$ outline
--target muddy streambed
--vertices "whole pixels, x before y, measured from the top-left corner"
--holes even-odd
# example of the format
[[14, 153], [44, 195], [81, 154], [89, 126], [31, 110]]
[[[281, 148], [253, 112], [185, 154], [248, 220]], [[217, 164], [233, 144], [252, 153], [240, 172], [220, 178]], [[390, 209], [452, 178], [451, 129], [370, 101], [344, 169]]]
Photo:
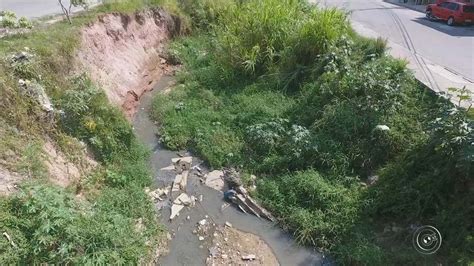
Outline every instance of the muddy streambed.
[[[224, 225], [226, 221], [231, 223], [234, 228], [257, 235], [266, 242], [273, 251], [277, 259], [281, 265], [321, 265], [322, 256], [309, 248], [298, 246], [290, 235], [281, 230], [277, 225], [249, 214], [245, 214], [233, 206], [223, 207], [224, 202], [222, 192], [213, 189], [201, 184], [197, 177], [191, 174], [188, 179], [187, 190], [188, 195], [202, 196], [202, 202], [198, 202], [193, 208], [183, 208], [178, 217], [169, 222], [171, 203], [167, 200], [157, 202], [157, 208], [161, 208], [161, 219], [172, 237], [168, 244], [169, 253], [161, 258], [159, 262], [160, 265], [205, 265], [212, 242], [212, 233], [204, 236], [204, 240], [199, 240], [197, 235], [192, 232], [196, 229], [196, 224], [207, 216], [208, 221], [217, 225]], [[133, 121], [134, 130], [140, 140], [152, 150], [150, 165], [156, 184], [160, 187], [171, 185], [176, 175], [175, 171], [165, 171], [160, 169], [170, 165], [172, 158], [178, 157], [177, 152], [164, 149], [160, 144], [156, 135], [157, 129], [156, 125], [150, 120], [149, 116], [153, 95], [162, 91], [172, 85], [173, 77], [164, 76], [157, 83], [152, 91], [147, 93], [141, 97], [139, 107]], [[203, 162], [194, 156], [192, 166]], [[235, 265], [244, 265], [244, 261], [235, 261]], [[259, 250], [253, 252], [258, 256]]]

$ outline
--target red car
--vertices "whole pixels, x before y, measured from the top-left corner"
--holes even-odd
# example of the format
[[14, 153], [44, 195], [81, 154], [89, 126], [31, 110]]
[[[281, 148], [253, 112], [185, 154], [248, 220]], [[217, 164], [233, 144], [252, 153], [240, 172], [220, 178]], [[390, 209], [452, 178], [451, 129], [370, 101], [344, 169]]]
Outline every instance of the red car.
[[427, 6], [426, 11], [426, 17], [429, 19], [437, 19], [447, 21], [447, 24], [451, 26], [455, 24], [469, 24], [474, 22], [474, 4], [452, 1], [443, 1], [436, 4], [431, 4]]

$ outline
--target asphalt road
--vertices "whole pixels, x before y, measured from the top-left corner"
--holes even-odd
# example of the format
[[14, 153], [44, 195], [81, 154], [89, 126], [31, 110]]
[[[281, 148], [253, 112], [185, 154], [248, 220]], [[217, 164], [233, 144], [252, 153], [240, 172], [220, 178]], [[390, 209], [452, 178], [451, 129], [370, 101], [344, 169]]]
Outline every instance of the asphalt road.
[[408, 60], [417, 77], [435, 91], [444, 90], [448, 87], [460, 87], [465, 86], [474, 92], [474, 26], [457, 26], [453, 27], [447, 26], [444, 22], [430, 21], [426, 19], [423, 13], [382, 0], [328, 0], [324, 1], [310, 0], [313, 4], [317, 2], [321, 5], [341, 8], [349, 12], [351, 21], [357, 32], [370, 37], [381, 37], [388, 40], [391, 54]]
[[[405, 58], [409, 63], [409, 67], [414, 70], [416, 77], [435, 91], [443, 91], [450, 87], [466, 87], [474, 93], [474, 26], [461, 26], [451, 27], [442, 22], [427, 21], [423, 13], [387, 2], [396, 0], [308, 0], [321, 5], [341, 8], [349, 12], [353, 26], [360, 34], [370, 37], [381, 37], [387, 39], [391, 54], [396, 57]], [[57, 0], [0, 0], [0, 10], [10, 10], [16, 12], [18, 16], [24, 16], [31, 18], [62, 13]], [[69, 0], [62, 0], [67, 5]]]
[[[61, 8], [57, 0], [0, 0], [0, 10], [7, 10], [12, 11], [16, 13], [18, 17], [24, 16], [30, 19], [32, 18], [36, 18], [48, 15], [54, 15], [62, 13]], [[68, 7], [69, 5], [69, 0], [62, 0], [63, 4]], [[80, 10], [80, 8], [74, 8], [75, 11]]]

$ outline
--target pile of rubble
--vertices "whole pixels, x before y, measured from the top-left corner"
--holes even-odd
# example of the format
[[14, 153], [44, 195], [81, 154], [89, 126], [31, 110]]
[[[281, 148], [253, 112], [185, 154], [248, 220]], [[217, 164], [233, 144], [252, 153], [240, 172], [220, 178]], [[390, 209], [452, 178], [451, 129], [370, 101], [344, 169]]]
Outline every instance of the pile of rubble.
[[243, 232], [232, 227], [231, 223], [226, 223], [225, 226], [221, 226], [215, 229], [212, 245], [209, 249], [209, 254], [206, 260], [206, 265], [278, 265], [278, 262], [271, 249], [264, 241], [257, 236], [252, 234]]
[[[171, 186], [166, 187], [157, 189], [152, 191], [146, 190], [147, 194], [151, 197], [154, 202], [159, 201], [163, 201], [165, 197], [169, 198], [172, 202], [171, 209], [171, 213], [169, 219], [172, 220], [177, 216], [185, 206], [193, 207], [198, 199], [191, 195], [191, 196], [187, 194], [186, 189], [189, 174], [191, 169], [192, 161], [192, 157], [188, 157], [174, 158], [172, 160], [172, 165], [161, 169], [164, 170], [173, 170], [177, 173], [173, 182]], [[202, 201], [202, 196], [199, 196], [200, 200]]]

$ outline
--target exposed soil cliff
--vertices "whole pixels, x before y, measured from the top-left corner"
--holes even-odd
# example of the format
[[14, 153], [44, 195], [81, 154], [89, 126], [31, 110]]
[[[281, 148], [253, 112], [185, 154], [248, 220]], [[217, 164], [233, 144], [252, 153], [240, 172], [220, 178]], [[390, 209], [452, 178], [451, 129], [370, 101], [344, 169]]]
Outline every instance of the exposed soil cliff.
[[168, 39], [179, 32], [180, 20], [159, 9], [150, 9], [131, 15], [115, 13], [100, 16], [97, 22], [90, 24], [81, 31], [81, 47], [77, 55], [79, 71], [88, 73], [93, 80], [104, 89], [109, 99], [112, 103], [122, 107], [126, 115], [129, 119], [135, 111], [139, 99], [144, 92], [152, 89], [156, 82], [163, 73], [172, 71], [167, 65], [166, 59], [162, 58], [164, 47]]

